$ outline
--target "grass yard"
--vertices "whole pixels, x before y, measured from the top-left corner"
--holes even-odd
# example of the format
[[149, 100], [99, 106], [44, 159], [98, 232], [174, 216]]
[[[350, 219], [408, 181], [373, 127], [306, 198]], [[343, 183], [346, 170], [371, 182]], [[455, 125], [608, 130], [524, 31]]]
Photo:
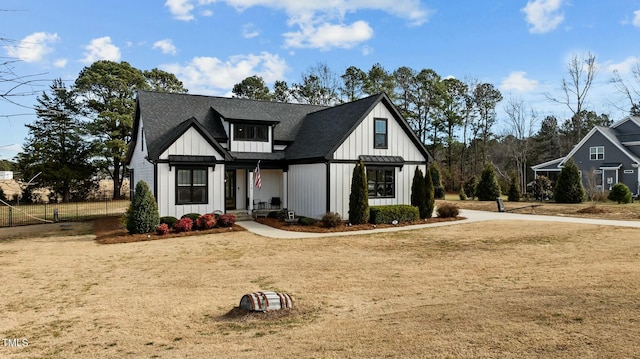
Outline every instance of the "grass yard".
[[[567, 224], [499, 221], [462, 224], [422, 230], [367, 235], [297, 240], [270, 240], [245, 231], [124, 244], [100, 245], [82, 228], [74, 235], [0, 241], [0, 269], [3, 281], [0, 303], [0, 337], [27, 339], [28, 347], [0, 347], [1, 358], [140, 358], [227, 358], [298, 357], [331, 358], [410, 357], [457, 358], [521, 357], [526, 358], [637, 357], [640, 352], [640, 231], [636, 229]], [[293, 295], [295, 309], [274, 315], [240, 315], [234, 310], [243, 294], [259, 290], [275, 290]]]

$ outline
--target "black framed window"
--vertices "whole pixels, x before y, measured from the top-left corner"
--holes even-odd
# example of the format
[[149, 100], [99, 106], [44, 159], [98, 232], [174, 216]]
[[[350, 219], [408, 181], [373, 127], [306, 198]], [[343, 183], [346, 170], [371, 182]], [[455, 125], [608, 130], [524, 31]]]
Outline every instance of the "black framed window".
[[240, 141], [251, 141], [268, 142], [268, 126], [264, 125], [238, 124], [234, 124], [234, 139]]
[[207, 168], [178, 168], [176, 171], [176, 204], [208, 204], [208, 183]]
[[388, 149], [388, 140], [387, 119], [381, 118], [374, 118], [374, 148], [381, 149]]
[[369, 198], [395, 198], [395, 168], [391, 167], [385, 167], [383, 168], [367, 168], [367, 174], [368, 192]]

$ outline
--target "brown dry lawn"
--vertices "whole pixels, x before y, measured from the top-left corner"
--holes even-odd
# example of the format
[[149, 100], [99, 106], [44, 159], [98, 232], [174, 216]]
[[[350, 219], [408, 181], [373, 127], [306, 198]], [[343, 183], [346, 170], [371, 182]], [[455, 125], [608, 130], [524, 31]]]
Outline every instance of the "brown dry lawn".
[[[0, 338], [28, 338], [28, 347], [12, 348], [0, 346], [0, 357], [89, 358], [256, 358], [271, 357], [356, 358], [387, 357], [448, 358], [579, 358], [585, 357], [630, 358], [640, 356], [640, 229], [553, 223], [506, 221], [466, 224], [462, 221], [450, 226], [392, 233], [297, 240], [264, 239], [246, 231], [112, 245], [98, 244], [85, 228], [77, 228], [74, 236], [54, 236], [0, 241], [0, 270], [3, 282], [0, 298]], [[237, 315], [234, 310], [243, 294], [259, 290], [274, 290], [292, 294], [296, 308], [280, 315]]]

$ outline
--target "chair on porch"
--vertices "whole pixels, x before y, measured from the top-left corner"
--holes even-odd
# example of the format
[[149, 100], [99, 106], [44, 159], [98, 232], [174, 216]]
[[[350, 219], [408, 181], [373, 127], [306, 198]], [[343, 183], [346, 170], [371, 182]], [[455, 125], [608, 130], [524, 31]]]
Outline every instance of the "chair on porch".
[[281, 204], [281, 200], [280, 197], [272, 197], [269, 204], [271, 210], [272, 209], [276, 208], [280, 209]]

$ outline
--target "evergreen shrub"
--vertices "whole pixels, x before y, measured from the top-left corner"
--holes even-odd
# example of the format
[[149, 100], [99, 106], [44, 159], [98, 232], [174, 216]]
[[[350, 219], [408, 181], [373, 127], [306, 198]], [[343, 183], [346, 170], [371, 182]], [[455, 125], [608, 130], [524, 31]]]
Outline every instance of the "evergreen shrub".
[[390, 224], [395, 220], [399, 222], [412, 222], [420, 220], [420, 213], [418, 207], [407, 205], [386, 205], [382, 206], [370, 206], [370, 223], [377, 224]]
[[143, 181], [139, 181], [136, 185], [135, 192], [130, 205], [125, 214], [125, 222], [127, 230], [132, 234], [149, 233], [154, 231], [160, 222], [158, 209], [156, 201], [147, 184]]

